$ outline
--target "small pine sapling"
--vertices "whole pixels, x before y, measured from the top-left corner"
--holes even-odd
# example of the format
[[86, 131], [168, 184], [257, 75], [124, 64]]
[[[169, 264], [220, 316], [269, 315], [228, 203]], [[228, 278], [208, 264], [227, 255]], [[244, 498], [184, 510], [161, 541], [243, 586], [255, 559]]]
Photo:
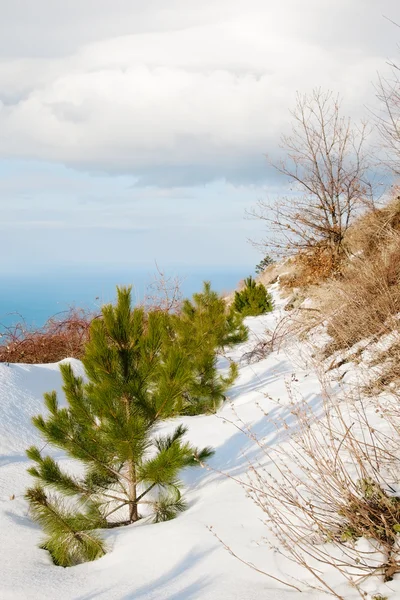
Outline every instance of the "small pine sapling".
[[226, 302], [216, 292], [212, 290], [209, 282], [205, 282], [202, 292], [194, 294], [192, 300], [186, 299], [183, 303], [181, 312], [179, 316], [174, 317], [174, 328], [177, 339], [190, 359], [193, 375], [188, 384], [185, 397], [186, 401], [183, 407], [183, 413], [193, 415], [208, 412], [215, 412], [225, 398], [225, 393], [235, 380], [238, 373], [237, 365], [231, 360], [228, 373], [225, 377], [218, 372], [217, 367], [218, 352], [225, 348], [246, 340], [249, 332], [243, 323], [243, 317], [227, 306]]
[[168, 315], [160, 311], [146, 313], [140, 308], [131, 309], [131, 292], [129, 288], [119, 288], [117, 306], [107, 305], [102, 308], [102, 317], [93, 321], [90, 331], [90, 338], [83, 360], [87, 381], [75, 375], [70, 364], [60, 364], [66, 401], [66, 407], [60, 405], [55, 391], [44, 395], [48, 416], [35, 416], [33, 422], [48, 444], [61, 450], [83, 465], [82, 475], [71, 475], [50, 456], [45, 456], [35, 447], [28, 448], [27, 455], [36, 464], [28, 470], [38, 483], [26, 492], [33, 518], [38, 521], [45, 533], [43, 547], [49, 551], [55, 563], [64, 567], [99, 558], [105, 553], [105, 546], [96, 529], [135, 523], [143, 515], [152, 516], [155, 522], [170, 519], [185, 508], [178, 474], [183, 468], [197, 465], [212, 454], [211, 448], [198, 449], [183, 440], [187, 429], [180, 424], [171, 434], [157, 435], [157, 427], [162, 419], [176, 414], [192, 376], [192, 370], [183, 348], [177, 343], [171, 344], [168, 335]]
[[267, 255], [256, 265], [255, 270], [256, 274], [259, 275], [263, 273], [268, 267], [275, 263], [275, 260], [269, 255]]
[[244, 317], [251, 316], [257, 316], [269, 312], [273, 310], [273, 304], [271, 296], [268, 292], [263, 284], [257, 282], [250, 276], [245, 281], [245, 286], [240, 292], [236, 291], [233, 305], [236, 311]]

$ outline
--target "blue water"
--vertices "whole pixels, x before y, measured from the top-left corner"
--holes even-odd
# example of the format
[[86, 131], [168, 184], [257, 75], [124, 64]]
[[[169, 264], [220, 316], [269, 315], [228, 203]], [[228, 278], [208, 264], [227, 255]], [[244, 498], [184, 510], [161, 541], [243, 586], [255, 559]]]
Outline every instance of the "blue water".
[[[64, 268], [44, 273], [10, 274], [0, 274], [0, 331], [13, 323], [21, 321], [21, 316], [29, 326], [42, 326], [48, 318], [73, 306], [97, 310], [103, 303], [115, 300], [116, 285], [133, 285], [133, 295], [135, 300], [139, 301], [143, 298], [147, 286], [153, 280], [154, 270], [141, 268], [95, 269], [82, 267], [78, 269]], [[214, 289], [219, 292], [233, 290], [239, 281], [250, 274], [245, 268], [200, 268], [180, 267], [166, 270], [166, 275], [183, 277], [182, 290], [186, 297], [201, 289], [203, 280], [210, 280]]]

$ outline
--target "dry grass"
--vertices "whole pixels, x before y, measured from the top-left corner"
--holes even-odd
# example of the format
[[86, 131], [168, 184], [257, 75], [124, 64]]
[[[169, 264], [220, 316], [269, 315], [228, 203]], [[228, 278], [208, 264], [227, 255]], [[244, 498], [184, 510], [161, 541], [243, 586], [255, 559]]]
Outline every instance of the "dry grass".
[[[327, 357], [338, 351], [350, 352], [355, 344], [364, 340], [367, 345], [376, 345], [379, 351], [388, 351], [383, 345], [380, 350], [378, 342], [385, 336], [391, 333], [394, 337], [392, 344], [397, 340], [395, 334], [399, 327], [400, 305], [400, 201], [398, 196], [383, 209], [370, 211], [359, 219], [354, 228], [350, 230], [347, 240], [347, 254], [338, 271], [326, 279], [323, 270], [317, 267], [314, 280], [306, 275], [309, 266], [312, 272], [312, 261], [305, 264], [303, 256], [298, 259], [302, 265], [297, 274], [291, 275], [292, 283], [299, 284], [300, 293], [313, 301], [314, 312], [303, 316], [304, 331], [308, 331], [317, 325], [323, 324], [331, 339], [324, 349], [324, 355]], [[391, 368], [392, 377], [385, 377], [389, 382], [398, 377], [398, 366], [394, 364]], [[393, 345], [393, 353], [398, 356], [397, 346]], [[325, 280], [315, 285], [320, 277]], [[386, 358], [382, 353], [382, 361]]]
[[292, 258], [288, 258], [281, 262], [274, 263], [268, 266], [256, 279], [265, 286], [272, 285], [279, 279], [280, 283], [284, 277], [288, 277], [295, 269], [294, 262]]
[[90, 324], [97, 315], [82, 309], [71, 308], [70, 310], [50, 318], [42, 328], [35, 329], [29, 328], [23, 320], [12, 326], [4, 328], [0, 341], [0, 362], [40, 364], [56, 362], [69, 357], [81, 359], [85, 345], [88, 340]]
[[[399, 491], [400, 413], [400, 197], [396, 196], [385, 208], [371, 211], [361, 217], [346, 237], [346, 253], [340, 266], [329, 264], [317, 253], [298, 256], [291, 264], [291, 270], [278, 278], [286, 291], [291, 287], [314, 301], [314, 309], [294, 310], [290, 317], [298, 335], [318, 325], [331, 336], [331, 343], [325, 347], [326, 356], [339, 351], [332, 359], [331, 368], [336, 368], [350, 360], [365, 364], [364, 348], [369, 348], [373, 370], [370, 386], [371, 396], [367, 399], [361, 381], [354, 382], [337, 396], [321, 374], [322, 405], [315, 414], [306, 402], [293, 396], [289, 417], [280, 423], [270, 423], [289, 436], [277, 447], [269, 446], [265, 438], [259, 440], [244, 422], [241, 429], [260, 447], [260, 459], [251, 463], [248, 482], [240, 482], [266, 516], [265, 522], [275, 537], [274, 550], [303, 568], [314, 577], [315, 586], [341, 600], [345, 600], [346, 593], [331, 585], [331, 567], [364, 599], [371, 596], [369, 578], [379, 576], [382, 586], [400, 572], [400, 495]], [[254, 348], [256, 360], [266, 345]], [[325, 363], [315, 366], [320, 373], [327, 367]], [[390, 390], [390, 394], [380, 395], [381, 390]], [[386, 598], [376, 593], [372, 598]]]
[[[317, 417], [306, 403], [293, 397], [289, 421], [274, 422], [275, 427], [288, 432], [288, 440], [275, 449], [259, 438], [242, 422], [242, 429], [260, 448], [260, 459], [250, 464], [249, 481], [241, 483], [256, 504], [266, 515], [266, 523], [277, 541], [275, 551], [301, 566], [314, 577], [316, 587], [341, 600], [346, 597], [331, 587], [329, 571], [332, 567], [363, 599], [367, 597], [364, 585], [371, 576], [376, 576], [385, 582], [390, 581], [399, 570], [400, 499], [396, 493], [399, 474], [398, 452], [400, 447], [399, 410], [395, 401], [384, 410], [376, 403], [367, 403], [360, 397], [335, 397], [323, 381], [323, 406]], [[378, 432], [370, 419], [378, 411], [391, 429], [389, 433]]]
[[[338, 396], [321, 374], [322, 406], [317, 406], [315, 411], [288, 386], [288, 393], [291, 400], [287, 414], [280, 421], [264, 412], [264, 417], [281, 440], [279, 445], [270, 444], [267, 437], [258, 437], [233, 409], [235, 417], [232, 423], [259, 447], [259, 456], [250, 460], [247, 480], [226, 475], [240, 485], [265, 515], [264, 523], [272, 535], [264, 541], [281, 557], [280, 582], [303, 592], [313, 589], [329, 594], [340, 600], [348, 599], [347, 590], [352, 589], [363, 600], [381, 596], [371, 594], [371, 585], [376, 589], [378, 584], [385, 591], [392, 591], [385, 584], [400, 572], [400, 499], [398, 491], [399, 472], [400, 424], [399, 398], [393, 395], [384, 406], [373, 400], [365, 401], [356, 389], [351, 396], [343, 390]], [[243, 560], [213, 532], [231, 554], [252, 568], [275, 580], [275, 575]], [[295, 578], [291, 563], [302, 567], [303, 575], [298, 570]], [[377, 417], [386, 427], [376, 429]], [[368, 581], [374, 577], [373, 585]]]
[[[380, 575], [388, 582], [398, 570], [398, 534], [400, 517], [400, 499], [393, 495], [398, 473], [398, 461], [391, 455], [386, 438], [379, 435], [370, 424], [364, 404], [338, 403], [327, 396], [322, 419], [316, 422], [305, 406], [296, 408], [297, 432], [292, 438], [287, 458], [295, 458], [295, 468], [287, 468], [287, 460], [278, 463], [283, 480], [279, 477], [269, 484], [263, 479], [262, 486], [266, 493], [264, 509], [274, 521], [278, 536], [289, 554], [301, 564], [330, 563], [355, 587], [359, 584], [359, 592], [362, 597], [362, 582], [367, 575]], [[371, 542], [365, 550], [356, 543], [361, 537]], [[315, 568], [314, 576], [320, 571]]]
[[385, 391], [392, 392], [399, 388], [400, 382], [400, 335], [398, 332], [393, 336], [395, 341], [386, 349], [377, 353], [369, 365], [374, 367], [375, 375], [370, 379], [365, 387], [365, 392], [370, 395], [375, 395]]
[[374, 255], [381, 245], [382, 241], [386, 239], [388, 234], [398, 232], [400, 233], [400, 200], [399, 189], [395, 188], [392, 200], [386, 205], [377, 210], [370, 211], [363, 215], [347, 233], [346, 238], [346, 245], [351, 254], [356, 254], [362, 252], [364, 256], [369, 256]]
[[398, 315], [400, 311], [400, 234], [393, 234], [386, 242], [382, 244], [379, 250], [370, 255], [361, 255], [349, 263], [341, 279], [330, 283], [323, 289], [325, 296], [322, 300], [322, 311], [328, 322], [327, 331], [333, 340], [328, 351], [332, 352], [339, 349], [348, 349], [361, 340], [375, 336], [376, 339], [393, 331], [398, 326]]
[[347, 230], [340, 259], [334, 258], [329, 250], [322, 245], [317, 245], [299, 253], [284, 263], [290, 267], [282, 270], [283, 263], [275, 265], [275, 270], [279, 273], [281, 286], [286, 291], [295, 288], [309, 289], [314, 286], [318, 286], [328, 280], [340, 279], [351, 263], [361, 256], [365, 260], [374, 258], [380, 252], [382, 245], [387, 243], [389, 237], [400, 233], [400, 198], [399, 191], [396, 187], [394, 197], [386, 206], [379, 209], [370, 210], [364, 214]]

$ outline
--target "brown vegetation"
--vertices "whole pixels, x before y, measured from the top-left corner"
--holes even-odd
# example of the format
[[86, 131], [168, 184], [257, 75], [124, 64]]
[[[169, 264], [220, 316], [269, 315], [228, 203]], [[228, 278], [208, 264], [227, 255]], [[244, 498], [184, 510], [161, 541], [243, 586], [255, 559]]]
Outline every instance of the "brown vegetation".
[[[66, 358], [82, 358], [86, 344], [89, 339], [89, 332], [91, 321], [101, 315], [79, 308], [73, 307], [68, 310], [50, 318], [43, 327], [35, 328], [29, 327], [23, 319], [11, 326], [2, 326], [2, 332], [0, 336], [0, 362], [39, 364], [57, 362]], [[175, 276], [167, 276], [163, 270], [156, 265], [156, 272], [148, 288], [147, 293], [142, 304], [146, 310], [157, 310], [169, 312], [179, 312], [182, 304], [181, 279]]]
[[[367, 578], [378, 575], [386, 582], [400, 572], [400, 499], [399, 495], [400, 401], [400, 193], [394, 188], [391, 202], [378, 209], [375, 204], [373, 190], [367, 179], [370, 167], [364, 149], [367, 127], [357, 130], [339, 115], [339, 104], [333, 97], [318, 90], [310, 96], [298, 96], [291, 136], [282, 139], [287, 158], [275, 167], [294, 184], [294, 195], [281, 199], [273, 206], [263, 200], [252, 214], [266, 221], [277, 239], [267, 241], [266, 247], [291, 256], [290, 268], [279, 276], [280, 287], [292, 294], [287, 306], [298, 335], [318, 326], [331, 337], [324, 349], [322, 359], [334, 354], [328, 370], [335, 369], [350, 361], [359, 363], [360, 368], [339, 396], [321, 376], [323, 402], [316, 415], [306, 402], [293, 397], [289, 418], [279, 423], [271, 422], [288, 437], [277, 449], [256, 437], [244, 422], [241, 429], [259, 445], [262, 457], [250, 466], [249, 482], [240, 482], [266, 516], [266, 521], [278, 542], [275, 550], [313, 575], [317, 586], [341, 600], [345, 598], [338, 587], [331, 587], [329, 570], [334, 567], [361, 598], [369, 597]], [[391, 173], [400, 174], [400, 68], [393, 63], [393, 77], [379, 81], [378, 92], [383, 110], [377, 121]], [[258, 359], [269, 347], [267, 341], [255, 347], [249, 358]], [[314, 301], [305, 310], [296, 312], [300, 297]], [[366, 386], [360, 377], [368, 369]], [[326, 362], [315, 365], [325, 372]], [[376, 600], [387, 597], [375, 594]]]
[[373, 336], [381, 337], [392, 332], [398, 325], [398, 314], [400, 310], [400, 234], [395, 234], [382, 245], [379, 250], [372, 255], [361, 255], [349, 263], [341, 279], [333, 282], [325, 288], [326, 296], [322, 311], [328, 320], [327, 332], [332, 338], [331, 351], [351, 348], [355, 343]]
[[50, 318], [42, 328], [28, 328], [24, 321], [19, 322], [15, 325], [3, 328], [0, 341], [0, 362], [37, 364], [57, 362], [68, 357], [81, 358], [83, 354], [85, 345], [88, 340], [90, 324], [97, 315], [82, 309], [72, 308], [70, 310]]
[[[389, 581], [400, 571], [398, 537], [400, 529], [400, 500], [395, 494], [398, 478], [398, 452], [400, 447], [399, 426], [399, 412], [394, 401], [392, 408], [385, 411], [377, 404], [369, 408], [360, 398], [334, 397], [324, 385], [324, 404], [317, 419], [306, 403], [293, 398], [290, 427], [286, 421], [274, 425], [289, 432], [287, 441], [276, 450], [256, 438], [244, 424], [243, 428], [256, 442], [268, 461], [268, 469], [263, 468], [261, 459], [252, 465], [249, 472], [250, 481], [243, 484], [254, 501], [267, 516], [266, 522], [279, 542], [279, 553], [303, 567], [314, 576], [320, 587], [337, 598], [344, 600], [343, 596], [331, 588], [326, 570], [332, 567], [364, 598], [364, 583], [370, 575], [380, 575], [384, 581]], [[370, 414], [380, 413], [391, 429], [390, 435], [380, 433], [371, 425]], [[363, 546], [357, 542], [362, 538], [369, 541]]]
[[317, 285], [331, 277], [339, 275], [344, 261], [343, 255], [339, 258], [335, 256], [325, 246], [321, 245], [313, 248], [312, 250], [300, 252], [292, 259], [293, 268], [292, 272], [284, 275], [280, 281], [284, 288], [305, 288], [310, 286]]
[[383, 390], [392, 392], [396, 390], [400, 383], [400, 336], [397, 331], [393, 336], [393, 340], [387, 349], [377, 353], [371, 363], [371, 366], [374, 367], [375, 376], [369, 380], [366, 388], [366, 392], [371, 395], [378, 394]]
[[[396, 379], [398, 370], [394, 363], [393, 356], [399, 353], [395, 351], [399, 342], [398, 336], [400, 309], [400, 197], [396, 189], [394, 199], [380, 209], [370, 210], [357, 220], [347, 233], [344, 242], [346, 252], [341, 261], [340, 270], [329, 273], [331, 266], [329, 259], [325, 262], [317, 251], [306, 255], [300, 254], [292, 260], [294, 268], [288, 273], [280, 277], [280, 282], [286, 291], [298, 287], [297, 296], [311, 298], [314, 309], [303, 316], [303, 325], [306, 330], [323, 323], [331, 339], [323, 350], [326, 357], [340, 350], [348, 353], [357, 342], [365, 341], [362, 347], [375, 345], [376, 354], [382, 353], [382, 359], [386, 355], [385, 365]], [[379, 341], [389, 334], [392, 336], [391, 349], [384, 346], [379, 347]], [[386, 372], [382, 377], [382, 381], [394, 381]]]

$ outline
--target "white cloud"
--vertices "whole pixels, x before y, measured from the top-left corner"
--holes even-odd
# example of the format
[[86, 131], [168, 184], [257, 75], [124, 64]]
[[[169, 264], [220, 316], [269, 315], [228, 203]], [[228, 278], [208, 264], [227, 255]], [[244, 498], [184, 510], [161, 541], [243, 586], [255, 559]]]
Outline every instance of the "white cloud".
[[[306, 91], [317, 85], [340, 91], [349, 111], [356, 116], [374, 97], [372, 84], [377, 70], [382, 70], [390, 46], [395, 52], [396, 28], [382, 18], [382, 12], [394, 17], [395, 1], [387, 0], [383, 5], [375, 1], [353, 0], [351, 6], [346, 1], [283, 0], [276, 6], [264, 0], [205, 0], [201, 3], [179, 0], [166, 3], [155, 0], [149, 2], [97, 1], [95, 10], [92, 3], [70, 1], [66, 3], [38, 0], [34, 3], [14, 2], [35, 7], [35, 14], [44, 17], [32, 27], [32, 7], [22, 24], [8, 1], [0, 0], [7, 8], [0, 33], [6, 34], [11, 26], [25, 32], [24, 43], [17, 44], [14, 37], [0, 54], [0, 156], [56, 161], [79, 168], [131, 173], [143, 178], [143, 183], [168, 185], [197, 183], [224, 177], [233, 181], [258, 180], [266, 174], [262, 153], [274, 151], [281, 132], [287, 125], [296, 90]], [[54, 4], [65, 7], [57, 17]], [[32, 45], [35, 40], [41, 49], [36, 55]], [[53, 45], [58, 49], [57, 56], [51, 57]]]

